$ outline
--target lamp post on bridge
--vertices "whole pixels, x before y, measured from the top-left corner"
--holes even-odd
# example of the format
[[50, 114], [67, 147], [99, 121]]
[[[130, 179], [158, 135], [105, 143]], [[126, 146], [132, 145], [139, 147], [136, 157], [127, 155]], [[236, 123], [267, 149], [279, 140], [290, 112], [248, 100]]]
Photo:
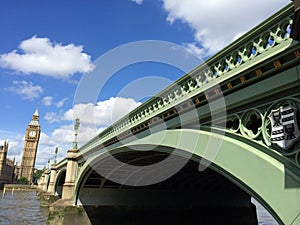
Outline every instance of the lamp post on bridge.
[[73, 134], [75, 135], [72, 147], [72, 149], [68, 150], [67, 155], [67, 168], [66, 173], [65, 182], [63, 186], [62, 197], [63, 200], [69, 200], [71, 203], [74, 195], [75, 182], [76, 176], [76, 172], [78, 168], [77, 157], [78, 146], [77, 141], [78, 131], [80, 123], [80, 119], [77, 117], [75, 121], [74, 128], [75, 133]]
[[57, 162], [57, 158], [58, 148], [57, 146], [55, 150], [54, 160], [54, 164], [55, 166]]
[[58, 152], [58, 147], [55, 148], [54, 157], [54, 162], [51, 166], [50, 175], [50, 180], [49, 184], [48, 189], [47, 191], [51, 194], [54, 195], [55, 193], [55, 183], [57, 171], [56, 173], [57, 154]]
[[77, 117], [75, 121], [74, 127], [75, 135], [74, 133], [75, 137], [73, 143], [73, 149], [77, 149], [78, 148], [78, 144], [76, 143], [78, 143], [77, 139], [79, 126], [80, 126], [80, 119]]
[[45, 174], [44, 179], [43, 186], [42, 190], [46, 192], [48, 192], [48, 184], [50, 180], [50, 159], [48, 159], [46, 169], [45, 167], [44, 176]]

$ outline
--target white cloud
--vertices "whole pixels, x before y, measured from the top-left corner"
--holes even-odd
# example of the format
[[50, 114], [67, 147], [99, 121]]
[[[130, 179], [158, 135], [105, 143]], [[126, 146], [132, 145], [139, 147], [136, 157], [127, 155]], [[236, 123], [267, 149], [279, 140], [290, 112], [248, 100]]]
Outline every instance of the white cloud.
[[42, 100], [42, 104], [46, 106], [51, 106], [53, 101], [53, 97], [49, 96], [45, 96]]
[[38, 168], [42, 168], [47, 165], [49, 158], [50, 160], [50, 164], [53, 164], [54, 160], [54, 153], [57, 146], [58, 149], [57, 162], [66, 157], [67, 153], [68, 150], [71, 149], [73, 139], [72, 138], [72, 127], [71, 125], [69, 126], [65, 125], [56, 129], [49, 135], [46, 134], [42, 132], [40, 138], [36, 161], [36, 167]]
[[72, 124], [70, 125], [64, 125], [60, 127], [59, 128], [54, 130], [51, 135], [51, 139], [53, 140], [60, 141], [57, 143], [64, 144], [69, 144], [71, 146], [74, 139], [74, 135], [73, 126]]
[[69, 98], [63, 98], [63, 99], [56, 103], [56, 106], [59, 108], [63, 106], [64, 104], [68, 99]]
[[192, 43], [183, 43], [182, 46], [185, 47], [188, 52], [195, 55], [201, 59], [202, 57], [203, 56], [207, 54], [207, 50], [203, 48], [199, 47], [198, 47], [196, 42]]
[[137, 102], [133, 99], [130, 98], [112, 97], [109, 100], [101, 101], [95, 105], [91, 103], [85, 104], [78, 104], [64, 114], [64, 120], [73, 120], [73, 118], [79, 117], [82, 123], [90, 125], [95, 125], [101, 127], [105, 127], [111, 124], [122, 117], [141, 104], [141, 103]]
[[13, 85], [15, 86], [12, 86], [6, 89], [6, 90], [21, 96], [24, 99], [29, 100], [33, 100], [39, 98], [40, 94], [43, 93], [43, 89], [41, 86], [35, 85], [34, 86], [32, 82], [22, 81], [13, 81]]
[[[16, 134], [12, 134], [10, 135], [4, 135], [5, 139], [0, 140], [0, 145], [3, 145], [4, 141], [7, 141], [9, 146], [8, 147], [8, 158], [12, 160], [15, 158], [15, 162], [19, 162], [19, 166], [22, 158], [22, 155], [24, 143], [24, 136]], [[2, 136], [2, 132], [0, 135]], [[6, 132], [9, 133], [11, 132]]]
[[91, 57], [87, 54], [83, 52], [83, 46], [76, 46], [73, 44], [63, 45], [59, 43], [55, 43], [51, 42], [48, 38], [41, 38], [34, 36], [32, 38], [22, 41], [19, 47], [22, 53], [19, 53], [16, 49], [9, 53], [0, 55], [0, 66], [4, 68], [15, 70], [22, 73], [27, 74], [35, 73], [56, 78], [64, 79], [68, 78], [73, 74], [78, 72], [81, 73], [85, 73], [89, 72], [93, 70], [94, 66], [91, 62]]
[[[66, 157], [68, 150], [72, 148], [72, 144], [74, 140], [74, 133], [73, 126], [74, 125], [70, 124], [61, 126], [56, 129], [49, 135], [45, 134], [46, 133], [41, 133], [37, 154], [36, 165], [37, 168], [42, 168], [47, 165], [48, 159], [51, 159], [51, 165], [54, 161], [54, 154], [56, 147], [58, 148], [57, 163], [61, 160]], [[97, 134], [94, 128], [85, 126], [79, 128], [78, 143], [79, 147], [83, 145]]]
[[65, 103], [68, 99], [69, 98], [64, 98], [59, 101], [54, 103], [54, 100], [52, 96], [46, 96], [41, 100], [43, 101], [41, 101], [44, 106], [51, 106], [53, 104], [58, 108], [59, 108], [63, 107]]
[[205, 49], [199, 50], [205, 56], [210, 55], [218, 51], [226, 45], [233, 41], [236, 37], [249, 30], [260, 22], [264, 20], [278, 10], [288, 3], [288, 2], [280, 0], [254, 0], [250, 1], [230, 0], [225, 1], [221, 0], [211, 0], [207, 1], [203, 0], [192, 0], [188, 1], [176, 0], [163, 0], [164, 8], [168, 14], [167, 19], [171, 24], [175, 21], [178, 20], [184, 23], [187, 23], [194, 32], [195, 41], [196, 41]]
[[[36, 164], [36, 168], [42, 168], [47, 165], [48, 158], [53, 164], [54, 157], [54, 153], [56, 146], [59, 149], [57, 159], [59, 161], [65, 157], [66, 157], [67, 151], [72, 147], [72, 143], [74, 139], [74, 134], [73, 113], [75, 113], [75, 117], [79, 116], [81, 120], [81, 124], [79, 128], [78, 137], [78, 143], [79, 147], [83, 145], [96, 135], [105, 129], [109, 125], [133, 109], [141, 104], [132, 99], [116, 97], [117, 98], [111, 98], [107, 100], [98, 102], [96, 105], [92, 104], [82, 104], [76, 105], [71, 109], [66, 112], [58, 112], [60, 113], [50, 112], [46, 113], [45, 119], [51, 122], [57, 122], [64, 121], [69, 124], [59, 126], [50, 133], [46, 134], [42, 130], [37, 153]], [[8, 136], [8, 132], [0, 130], [0, 138], [7, 136], [10, 144], [9, 151], [10, 158], [16, 157], [16, 159], [20, 164], [22, 155], [24, 143], [24, 136], [12, 134]], [[91, 117], [91, 112], [94, 112], [95, 121], [95, 125]]]
[[45, 115], [44, 119], [50, 123], [60, 122], [61, 120], [61, 116], [57, 115], [57, 113], [53, 112], [47, 112]]
[[50, 123], [54, 123], [64, 121], [70, 121], [72, 124], [62, 126], [54, 130], [50, 136], [44, 135], [41, 136], [41, 141], [44, 145], [47, 143], [51, 145], [59, 143], [60, 145], [72, 143], [74, 137], [73, 124], [73, 118], [80, 117], [80, 123], [78, 140], [83, 144], [117, 120], [119, 119], [141, 104], [130, 98], [112, 97], [109, 99], [104, 101], [100, 101], [95, 105], [91, 103], [85, 104], [80, 104], [74, 105], [72, 109], [67, 110], [66, 112], [47, 112], [44, 118]]
[[143, 0], [132, 0], [130, 1], [137, 3], [135, 4], [141, 5], [143, 2]]

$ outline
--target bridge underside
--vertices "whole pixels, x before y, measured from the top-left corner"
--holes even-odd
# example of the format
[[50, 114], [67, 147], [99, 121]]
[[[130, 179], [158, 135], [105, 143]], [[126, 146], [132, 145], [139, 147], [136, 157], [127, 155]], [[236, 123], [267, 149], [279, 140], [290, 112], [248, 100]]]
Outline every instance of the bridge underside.
[[[147, 171], [137, 170], [134, 172], [127, 170], [126, 165], [122, 166], [116, 166], [111, 158], [101, 161], [90, 170], [87, 177], [82, 183], [78, 198], [78, 203], [83, 205], [93, 225], [94, 224], [170, 224], [253, 224], [257, 224], [257, 219], [255, 206], [251, 202], [251, 196], [220, 174], [209, 168], [203, 171], [199, 172], [199, 163], [192, 159], [188, 160], [180, 156], [171, 156], [167, 153], [151, 151], [133, 151], [114, 155], [117, 159], [125, 163], [142, 168], [149, 168], [150, 165], [159, 165]], [[114, 171], [109, 174], [110, 181], [106, 179], [98, 173], [102, 173], [106, 170]], [[154, 184], [150, 184], [158, 174], [162, 176], [162, 181]], [[168, 171], [173, 171], [180, 170], [174, 175], [163, 181], [163, 177], [169, 175]], [[123, 185], [113, 182], [120, 179], [123, 179]], [[138, 186], [126, 185], [126, 183], [132, 183], [134, 180]], [[159, 164], [167, 159], [171, 160], [167, 163]], [[140, 187], [143, 183], [148, 185]], [[180, 169], [181, 164], [185, 166]]]
[[57, 183], [56, 181], [55, 188], [55, 194], [59, 196], [60, 197], [62, 197], [63, 186], [65, 181], [66, 174], [66, 170], [63, 170], [59, 175], [58, 173]]

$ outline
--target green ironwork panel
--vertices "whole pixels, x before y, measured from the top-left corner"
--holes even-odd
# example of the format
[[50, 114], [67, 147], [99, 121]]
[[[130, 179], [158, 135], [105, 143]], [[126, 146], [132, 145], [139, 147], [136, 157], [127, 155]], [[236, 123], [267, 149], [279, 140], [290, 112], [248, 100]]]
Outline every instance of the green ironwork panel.
[[133, 111], [109, 127], [86, 144], [79, 149], [80, 155], [128, 130], [140, 124], [145, 123], [165, 111], [179, 104], [192, 98], [200, 93], [204, 93], [216, 85], [227, 81], [247, 70], [252, 68], [259, 64], [264, 62], [298, 44], [289, 37], [289, 30], [292, 22], [293, 10], [293, 4], [290, 4], [284, 8], [237, 40], [186, 75], [165, 89]]

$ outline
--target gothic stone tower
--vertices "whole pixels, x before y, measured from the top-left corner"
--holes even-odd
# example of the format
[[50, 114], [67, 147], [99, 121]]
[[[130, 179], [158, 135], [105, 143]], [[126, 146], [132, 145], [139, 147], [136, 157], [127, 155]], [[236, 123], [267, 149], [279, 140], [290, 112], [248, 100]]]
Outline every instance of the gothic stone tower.
[[5, 140], [3, 147], [1, 144], [0, 149], [0, 184], [2, 183], [6, 183], [4, 181], [4, 176], [2, 174], [6, 173], [5, 172], [7, 156], [8, 146], [8, 144]]
[[25, 138], [24, 147], [21, 166], [21, 173], [19, 177], [23, 177], [27, 178], [30, 183], [32, 183], [33, 176], [37, 150], [40, 134], [40, 126], [39, 121], [38, 108], [36, 108], [31, 121], [28, 125], [26, 129], [26, 133]]

